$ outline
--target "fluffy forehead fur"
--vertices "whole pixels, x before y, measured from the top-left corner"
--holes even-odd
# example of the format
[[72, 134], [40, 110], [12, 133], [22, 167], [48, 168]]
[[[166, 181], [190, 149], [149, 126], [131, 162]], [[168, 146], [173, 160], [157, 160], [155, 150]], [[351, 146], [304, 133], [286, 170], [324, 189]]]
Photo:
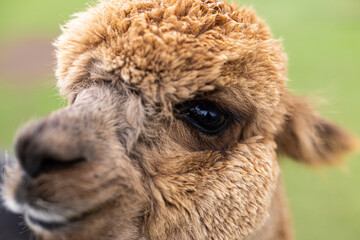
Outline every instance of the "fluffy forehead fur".
[[221, 1], [196, 1], [192, 0], [178, 1], [115, 1], [105, 1], [83, 13], [75, 14], [76, 18], [66, 25], [63, 34], [56, 43], [58, 60], [57, 76], [59, 80], [58, 85], [63, 94], [70, 97], [80, 89], [99, 81], [124, 82], [131, 89], [140, 93], [147, 103], [164, 105], [167, 110], [174, 104], [191, 98], [201, 93], [229, 88], [233, 90], [235, 84], [237, 89], [233, 97], [242, 96], [244, 105], [257, 105], [257, 110], [263, 114], [265, 125], [271, 121], [272, 125], [264, 128], [272, 131], [278, 127], [274, 110], [282, 111], [281, 100], [283, 95], [286, 78], [285, 67], [285, 58], [278, 41], [272, 39], [268, 29], [255, 15], [251, 10], [237, 7]]

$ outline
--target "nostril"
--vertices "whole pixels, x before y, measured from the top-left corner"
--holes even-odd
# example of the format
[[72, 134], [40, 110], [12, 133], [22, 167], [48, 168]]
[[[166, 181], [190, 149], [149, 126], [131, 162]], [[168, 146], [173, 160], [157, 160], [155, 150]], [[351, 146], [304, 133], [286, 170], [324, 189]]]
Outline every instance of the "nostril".
[[37, 154], [35, 154], [28, 156], [24, 155], [19, 157], [20, 164], [25, 172], [31, 177], [34, 178], [40, 173], [40, 171], [42, 164], [43, 160], [41, 156]]
[[62, 159], [58, 156], [54, 154], [50, 154], [46, 152], [34, 152], [34, 153], [24, 158], [20, 159], [20, 163], [23, 169], [31, 178], [35, 178], [43, 173], [47, 173], [54, 170], [59, 170], [69, 168], [75, 164], [80, 162], [85, 161], [85, 158], [81, 157], [70, 159]]
[[53, 170], [68, 168], [77, 163], [85, 160], [85, 158], [81, 156], [82, 152], [77, 150], [79, 148], [74, 147], [74, 143], [65, 138], [61, 135], [57, 137], [53, 137], [56, 131], [53, 124], [45, 124], [42, 120], [23, 129], [19, 134], [15, 142], [15, 149], [16, 155], [22, 168], [27, 175], [32, 178], [36, 178], [39, 174], [52, 171]]
[[65, 169], [69, 168], [78, 163], [85, 161], [85, 159], [84, 157], [80, 157], [72, 159], [62, 159], [62, 160], [54, 158], [48, 156], [43, 159], [43, 160], [39, 170], [39, 173], [43, 173], [48, 172], [54, 170], [58, 170]]

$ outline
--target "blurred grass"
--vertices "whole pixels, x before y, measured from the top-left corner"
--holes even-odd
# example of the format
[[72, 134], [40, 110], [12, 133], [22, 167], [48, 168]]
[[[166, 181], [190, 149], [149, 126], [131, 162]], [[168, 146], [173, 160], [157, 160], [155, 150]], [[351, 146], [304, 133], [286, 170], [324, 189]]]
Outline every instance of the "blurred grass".
[[[289, 85], [296, 93], [320, 96], [329, 102], [321, 110], [322, 114], [345, 126], [354, 133], [360, 136], [360, 14], [360, 0], [324, 0], [312, 1], [308, 0], [298, 1], [275, 0], [271, 1], [261, 0], [238, 0], [239, 4], [253, 5], [257, 12], [270, 26], [275, 36], [282, 38], [289, 57]], [[282, 166], [294, 222], [297, 240], [331, 240], [340, 239], [353, 240], [360, 239], [360, 156], [356, 155], [351, 157], [342, 169], [330, 168], [314, 170], [289, 160], [282, 160]], [[13, 0], [15, 1], [0, 1], [0, 43], [21, 37], [43, 35], [54, 37], [59, 33], [59, 25], [64, 23], [71, 13], [84, 9], [86, 5], [84, 0]], [[29, 82], [23, 85], [0, 77], [0, 148], [9, 148], [17, 128], [27, 120], [42, 116], [64, 105], [52, 85], [54, 78], [44, 77], [44, 81]]]
[[58, 95], [57, 90], [54, 86], [43, 82], [35, 82], [35, 84], [30, 86], [27, 84], [24, 86], [20, 86], [0, 80], [0, 111], [1, 115], [0, 120], [0, 150], [2, 150], [10, 147], [14, 136], [18, 127], [30, 120], [33, 120], [47, 114], [53, 110], [65, 106], [65, 101], [60, 99]]
[[20, 35], [24, 36], [28, 35], [37, 36], [34, 34], [49, 34], [53, 36], [59, 33], [59, 25], [64, 23], [65, 20], [68, 19], [71, 14], [84, 9], [87, 5], [87, 1], [81, 0], [54, 0], [50, 1], [46, 0], [14, 0], [12, 1], [0, 1], [0, 40]]

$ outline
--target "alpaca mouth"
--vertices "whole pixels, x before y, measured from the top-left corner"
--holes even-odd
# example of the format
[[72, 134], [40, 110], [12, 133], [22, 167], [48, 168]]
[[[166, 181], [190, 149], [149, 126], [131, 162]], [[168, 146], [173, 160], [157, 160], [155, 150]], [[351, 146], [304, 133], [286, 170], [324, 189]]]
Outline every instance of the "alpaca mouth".
[[38, 219], [31, 216], [29, 216], [25, 219], [32, 225], [34, 225], [50, 231], [56, 230], [67, 225], [69, 222], [49, 222]]
[[26, 213], [25, 214], [25, 220], [29, 226], [35, 229], [44, 230], [48, 231], [49, 232], [63, 228], [67, 226], [83, 219], [86, 218], [85, 214], [80, 214], [75, 217], [67, 218], [63, 216], [57, 215], [53, 215], [48, 213], [48, 215], [42, 214], [42, 212], [40, 212], [32, 210]]
[[59, 219], [55, 218], [40, 216], [42, 215], [38, 216], [31, 214], [25, 214], [25, 219], [29, 226], [35, 228], [33, 229], [38, 229], [45, 230], [49, 232], [61, 229], [73, 224], [77, 222], [79, 222], [87, 218], [89, 215], [94, 213], [93, 211], [89, 211], [87, 212], [86, 212], [70, 218]]
[[47, 217], [42, 215], [33, 214], [29, 213], [30, 214], [25, 214], [25, 218], [29, 225], [38, 228], [49, 231], [57, 230], [61, 228], [63, 228], [67, 226], [86, 219], [91, 215], [96, 213], [97, 211], [93, 209], [91, 209], [84, 212], [68, 218], [64, 217], [63, 218], [51, 216]]
[[51, 215], [47, 216], [33, 210], [25, 214], [25, 219], [28, 224], [35, 229], [45, 230], [49, 232], [61, 229], [86, 220], [101, 211], [108, 206], [109, 206], [112, 201], [110, 200], [96, 206], [88, 209], [82, 212], [80, 212], [72, 216], [68, 217], [57, 215]]

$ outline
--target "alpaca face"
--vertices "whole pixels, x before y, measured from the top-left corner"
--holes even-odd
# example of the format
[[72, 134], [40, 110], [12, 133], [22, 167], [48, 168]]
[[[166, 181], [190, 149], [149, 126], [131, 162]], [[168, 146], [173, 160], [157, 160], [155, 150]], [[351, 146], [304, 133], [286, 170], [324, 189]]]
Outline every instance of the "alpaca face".
[[[78, 14], [67, 26], [56, 44], [58, 61], [57, 75], [60, 92], [69, 99], [69, 106], [23, 128], [18, 135], [15, 146], [19, 165], [8, 169], [3, 195], [8, 208], [25, 215], [25, 219], [30, 228], [45, 239], [197, 239], [209, 238], [220, 239], [245, 239], [260, 229], [265, 222], [279, 173], [276, 151], [293, 154], [284, 142], [302, 147], [297, 136], [299, 128], [314, 126], [314, 137], [341, 137], [344, 143], [340, 150], [348, 149], [350, 138], [328, 122], [319, 121], [306, 110], [307, 118], [292, 109], [304, 109], [302, 102], [290, 96], [286, 90], [285, 57], [279, 44], [251, 11], [234, 7], [226, 3], [207, 1], [171, 1], [125, 2], [105, 1], [83, 13]], [[323, 153], [331, 152], [332, 146], [320, 143], [315, 148]], [[305, 160], [317, 159], [309, 147]], [[321, 123], [328, 125], [324, 132]], [[298, 159], [303, 157], [297, 148]]]
[[[15, 148], [19, 159], [20, 167], [9, 170], [5, 194], [7, 205], [13, 210], [24, 214], [26, 222], [32, 230], [47, 239], [95, 239], [100, 235], [105, 239], [132, 239], [147, 237], [152, 239], [197, 237], [202, 236], [247, 236], [264, 221], [278, 174], [274, 142], [259, 136], [245, 137], [247, 128], [253, 118], [221, 99], [220, 92], [187, 101], [174, 107], [173, 117], [163, 116], [155, 109], [145, 105], [140, 96], [122, 88], [116, 88], [107, 84], [100, 84], [81, 90], [69, 106], [23, 128], [18, 135]], [[217, 218], [225, 223], [213, 222]], [[233, 224], [240, 224], [234, 229]]]

